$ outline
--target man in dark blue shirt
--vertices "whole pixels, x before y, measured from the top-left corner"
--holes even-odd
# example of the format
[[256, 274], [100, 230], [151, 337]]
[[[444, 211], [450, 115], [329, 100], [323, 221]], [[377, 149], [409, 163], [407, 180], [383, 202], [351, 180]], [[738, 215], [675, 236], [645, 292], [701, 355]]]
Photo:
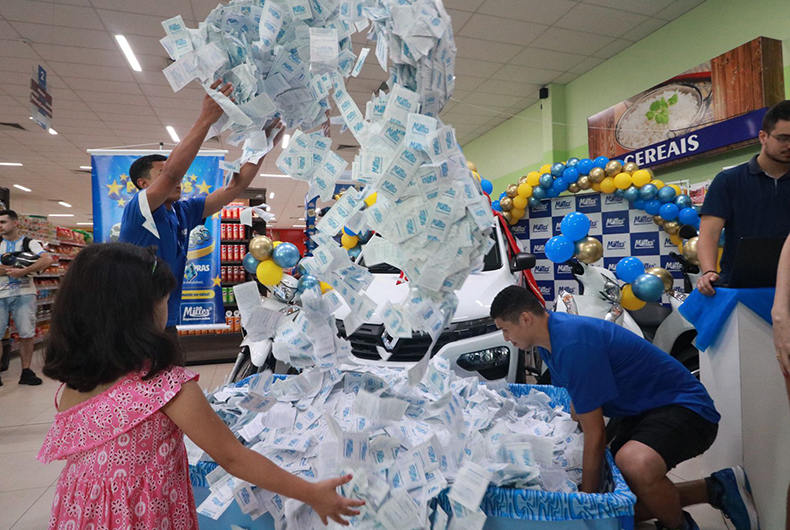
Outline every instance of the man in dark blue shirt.
[[[180, 141], [169, 156], [155, 155], [144, 156], [135, 161], [130, 168], [130, 179], [141, 191], [126, 205], [121, 224], [120, 241], [145, 247], [157, 246], [157, 255], [167, 262], [176, 279], [177, 287], [171, 293], [168, 302], [168, 318], [166, 331], [177, 335], [175, 327], [178, 322], [189, 237], [190, 232], [206, 218], [221, 210], [226, 204], [239, 197], [250, 184], [259, 171], [263, 158], [257, 163], [246, 163], [231, 179], [225, 187], [218, 189], [206, 196], [181, 201], [181, 181], [197, 154], [211, 127], [223, 114], [222, 108], [207, 94], [204, 98], [201, 114], [184, 139]], [[228, 97], [234, 89], [230, 83], [218, 89]], [[279, 123], [278, 119], [266, 129], [267, 137]], [[285, 129], [281, 129], [275, 138], [274, 145], [278, 143]], [[220, 81], [216, 81], [211, 89], [219, 87]]]
[[679, 362], [656, 347], [625, 329], [607, 321], [562, 313], [547, 313], [534, 296], [522, 287], [512, 286], [500, 292], [492, 302], [490, 314], [506, 339], [520, 349], [538, 348], [542, 358], [549, 367], [554, 385], [565, 387], [571, 396], [573, 417], [577, 418], [584, 433], [582, 492], [595, 493], [599, 491], [606, 444], [605, 417], [622, 419], [611, 447], [617, 464], [637, 499], [636, 520], [658, 519], [668, 529], [699, 528], [681, 507], [708, 502], [730, 517], [738, 530], [758, 529], [757, 516], [746, 477], [741, 468], [723, 470], [704, 480], [673, 484], [666, 475], [677, 464], [700, 455], [711, 446], [716, 436], [720, 417], [707, 391]]
[[[786, 237], [790, 231], [790, 100], [784, 100], [773, 107], [765, 114], [759, 137], [762, 146], [760, 154], [745, 163], [721, 172], [714, 178], [707, 193], [701, 212], [701, 222], [697, 247], [702, 274], [697, 283], [698, 290], [709, 297], [714, 294], [713, 282], [728, 283], [738, 244], [742, 237]], [[716, 260], [718, 256], [718, 245], [722, 229], [725, 229], [725, 241], [720, 265], [722, 273], [717, 273]]]

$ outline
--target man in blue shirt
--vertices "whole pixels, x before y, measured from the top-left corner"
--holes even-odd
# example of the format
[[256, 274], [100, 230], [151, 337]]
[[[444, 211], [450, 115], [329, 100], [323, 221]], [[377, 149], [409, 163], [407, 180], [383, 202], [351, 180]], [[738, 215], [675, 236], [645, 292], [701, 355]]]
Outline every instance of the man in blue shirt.
[[[206, 196], [181, 201], [181, 181], [197, 154], [211, 127], [223, 114], [222, 108], [207, 94], [204, 98], [201, 114], [184, 139], [180, 141], [169, 156], [155, 155], [144, 156], [134, 162], [130, 169], [130, 179], [141, 191], [126, 205], [122, 219], [119, 241], [145, 247], [157, 246], [157, 255], [167, 262], [176, 279], [177, 287], [169, 296], [167, 331], [177, 336], [175, 327], [178, 322], [189, 235], [192, 230], [231, 201], [239, 197], [250, 184], [259, 171], [263, 158], [256, 164], [246, 163], [227, 185]], [[232, 84], [226, 84], [218, 90], [228, 97], [233, 89]], [[267, 136], [279, 125], [279, 119], [266, 129]], [[277, 133], [274, 144], [278, 143], [282, 136], [284, 128]], [[221, 84], [219, 80], [211, 86], [215, 90]]]
[[[790, 232], [790, 100], [784, 100], [773, 107], [765, 114], [759, 137], [762, 146], [760, 154], [745, 163], [721, 172], [714, 178], [707, 193], [701, 212], [701, 222], [697, 247], [702, 274], [697, 283], [698, 290], [711, 297], [715, 292], [712, 282], [728, 283], [738, 244], [742, 237], [786, 237]], [[720, 235], [725, 228], [725, 242], [720, 264], [722, 273], [716, 273], [716, 264]]]
[[604, 417], [622, 419], [611, 446], [617, 465], [637, 499], [635, 518], [639, 521], [655, 518], [668, 529], [691, 529], [698, 528], [683, 507], [695, 504], [710, 503], [732, 520], [738, 530], [758, 529], [757, 517], [746, 476], [741, 468], [722, 470], [704, 480], [673, 484], [666, 474], [681, 462], [700, 455], [711, 446], [716, 436], [720, 417], [704, 387], [675, 359], [630, 331], [607, 321], [562, 313], [548, 313], [531, 293], [519, 286], [510, 286], [499, 293], [491, 304], [490, 314], [506, 339], [523, 351], [536, 346], [550, 370], [554, 384], [566, 388], [571, 397], [573, 414], [584, 432], [583, 474], [580, 490], [587, 493], [599, 492], [607, 439]]

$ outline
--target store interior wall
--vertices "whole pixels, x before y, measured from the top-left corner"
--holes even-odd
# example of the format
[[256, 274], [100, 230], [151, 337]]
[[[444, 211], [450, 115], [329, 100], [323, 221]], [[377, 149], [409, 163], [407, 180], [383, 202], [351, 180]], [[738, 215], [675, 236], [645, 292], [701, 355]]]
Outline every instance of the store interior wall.
[[[466, 158], [475, 162], [482, 176], [492, 181], [494, 188], [492, 196], [497, 196], [520, 177], [546, 163], [562, 161], [571, 156], [588, 157], [587, 118], [596, 113], [697, 65], [760, 36], [782, 40], [786, 95], [790, 100], [790, 11], [786, 0], [708, 0], [699, 6], [566, 85], [549, 85], [549, 99], [542, 100], [487, 133], [463, 146]], [[713, 178], [722, 168], [743, 162], [760, 151], [756, 145], [658, 170], [659, 178], [665, 181], [688, 180], [693, 183]]]

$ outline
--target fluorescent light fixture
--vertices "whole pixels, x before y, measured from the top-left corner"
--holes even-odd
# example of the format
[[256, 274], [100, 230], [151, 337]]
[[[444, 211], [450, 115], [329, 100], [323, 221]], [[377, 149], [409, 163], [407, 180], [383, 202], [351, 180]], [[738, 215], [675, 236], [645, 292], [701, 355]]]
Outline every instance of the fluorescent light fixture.
[[91, 222], [78, 222], [77, 225], [82, 226], [91, 226], [94, 224]]
[[307, 226], [305, 225], [293, 225], [293, 228], [304, 228]]
[[173, 141], [177, 143], [181, 141], [177, 134], [174, 128], [173, 127], [168, 125], [167, 127], [166, 125], [166, 129], [168, 132]]
[[267, 210], [267, 212], [271, 210], [271, 206], [269, 205], [267, 205], [265, 209], [266, 212]]
[[0, 166], [12, 166], [16, 167], [23, 166], [23, 164], [22, 163], [10, 162], [0, 162]]
[[47, 216], [52, 217], [74, 217], [74, 214], [50, 214]]
[[51, 135], [56, 135], [58, 134], [57, 131], [52, 128], [49, 128], [48, 131]]
[[262, 173], [258, 175], [264, 177], [277, 178], [291, 178], [287, 175], [279, 174], [277, 174]]
[[274, 192], [270, 192], [269, 197], [269, 199], [273, 199], [275, 197], [275, 193]]
[[289, 134], [285, 134], [282, 141], [282, 147], [283, 149], [287, 148], [291, 138], [291, 135]]
[[92, 166], [80, 166], [80, 169], [89, 170], [93, 169], [92, 168]]
[[305, 221], [305, 218], [298, 218], [298, 221]]
[[16, 184], [12, 185], [16, 188], [25, 192], [31, 192], [32, 190], [26, 187]]
[[72, 207], [72, 205], [64, 201], [60, 201], [57, 203], [65, 207], [70, 208]]
[[115, 37], [124, 54], [132, 69], [139, 72], [143, 70], [142, 69], [134, 53], [125, 36], [121, 35], [115, 35]]

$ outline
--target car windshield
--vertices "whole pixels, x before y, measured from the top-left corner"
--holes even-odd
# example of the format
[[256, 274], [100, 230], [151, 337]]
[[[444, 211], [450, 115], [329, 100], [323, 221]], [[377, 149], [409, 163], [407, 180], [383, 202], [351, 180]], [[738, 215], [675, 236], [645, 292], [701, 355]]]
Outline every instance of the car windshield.
[[[499, 245], [497, 231], [493, 230], [491, 234], [491, 238], [495, 244], [485, 257], [483, 271], [490, 271], [499, 269], [502, 265], [502, 259], [499, 249]], [[367, 268], [371, 273], [378, 274], [400, 274], [400, 269], [385, 263], [381, 263]], [[358, 263], [363, 266], [366, 266], [364, 262], [364, 251]]]

